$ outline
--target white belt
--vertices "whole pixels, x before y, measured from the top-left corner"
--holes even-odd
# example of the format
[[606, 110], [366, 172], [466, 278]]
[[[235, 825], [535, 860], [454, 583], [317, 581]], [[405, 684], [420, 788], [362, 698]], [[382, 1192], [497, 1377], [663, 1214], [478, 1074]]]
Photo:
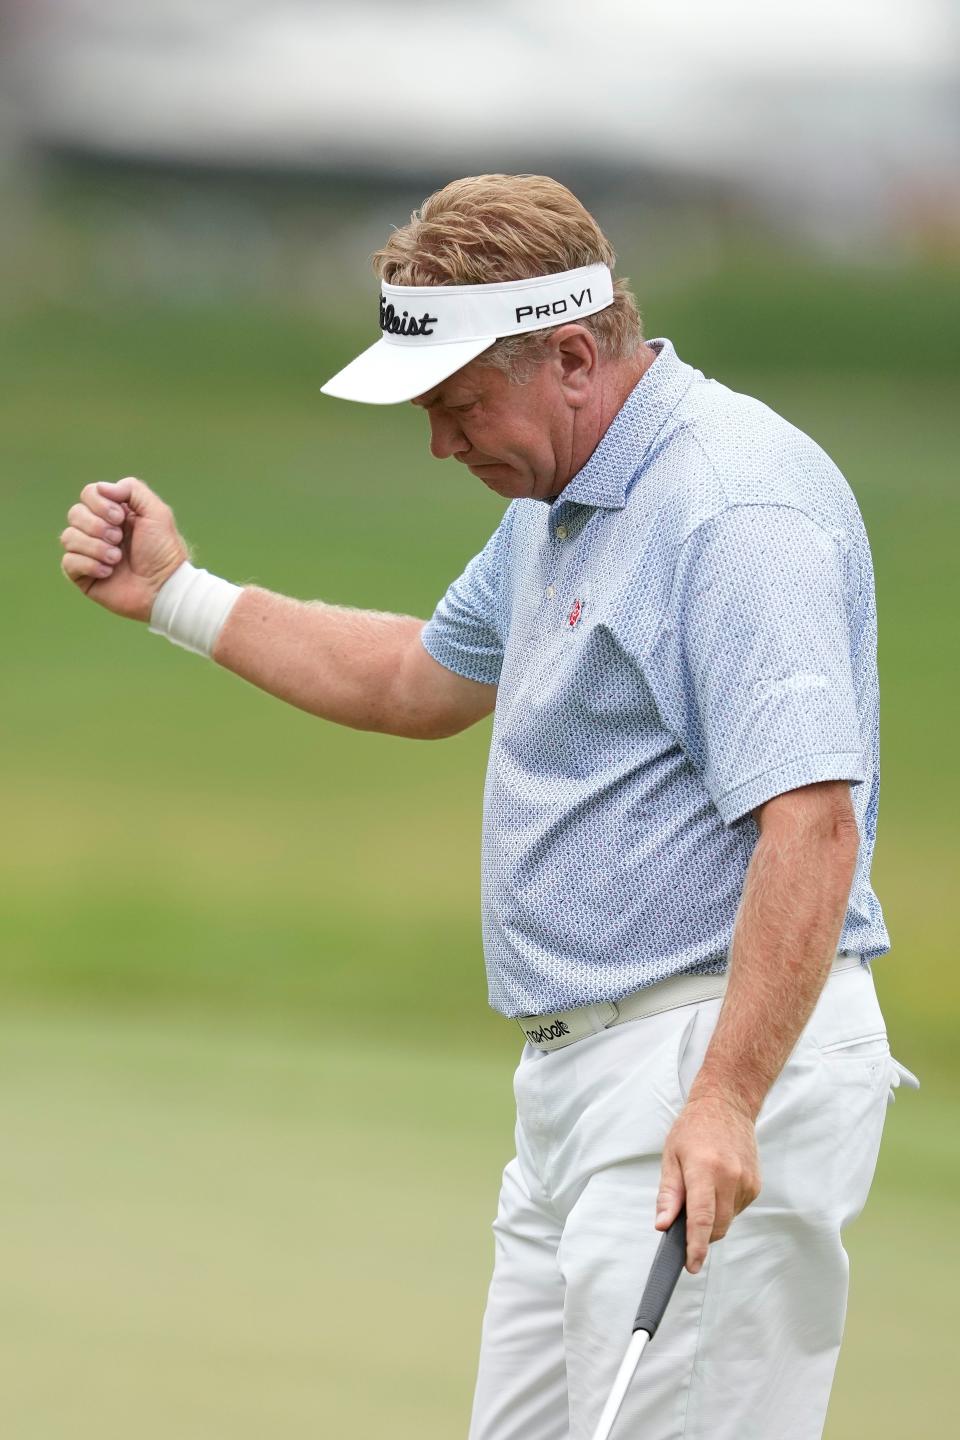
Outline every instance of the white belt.
[[[636, 991], [615, 1002], [601, 1002], [543, 1015], [518, 1017], [518, 1023], [526, 1038], [534, 1048], [546, 1052], [559, 1049], [600, 1031], [630, 1021], [661, 1013], [667, 1010], [723, 996], [727, 985], [727, 972], [714, 975], [679, 974]], [[864, 963], [859, 952], [838, 952], [831, 972], [855, 968]]]

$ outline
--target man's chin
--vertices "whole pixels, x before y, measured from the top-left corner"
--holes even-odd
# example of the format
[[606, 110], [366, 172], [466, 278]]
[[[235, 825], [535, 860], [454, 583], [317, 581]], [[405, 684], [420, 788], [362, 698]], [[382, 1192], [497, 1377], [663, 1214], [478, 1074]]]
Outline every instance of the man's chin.
[[507, 498], [519, 498], [528, 493], [524, 488], [521, 475], [511, 466], [504, 463], [491, 462], [486, 464], [468, 466], [472, 474], [483, 481], [485, 485], [496, 493]]

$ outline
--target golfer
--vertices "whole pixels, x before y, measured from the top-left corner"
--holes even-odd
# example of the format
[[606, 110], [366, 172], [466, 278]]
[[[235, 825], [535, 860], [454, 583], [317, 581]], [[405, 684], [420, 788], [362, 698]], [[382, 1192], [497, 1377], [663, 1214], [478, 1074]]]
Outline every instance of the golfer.
[[139, 478], [86, 485], [61, 537], [64, 573], [89, 597], [314, 715], [349, 726], [436, 740], [495, 714], [484, 805], [482, 916], [491, 1005], [518, 1028], [516, 1155], [503, 1174], [470, 1440], [588, 1440], [615, 1374], [659, 1236], [686, 1204], [687, 1268], [617, 1423], [623, 1440], [813, 1440], [821, 1434], [844, 1323], [849, 1268], [840, 1233], [866, 1203], [892, 1089], [910, 1075], [892, 1059], [869, 964], [890, 946], [870, 877], [879, 792], [875, 598], [870, 549], [857, 504], [841, 473], [813, 441], [764, 405], [704, 376], [665, 339], [644, 340], [635, 301], [595, 220], [566, 188], [546, 177], [491, 175], [458, 180], [432, 196], [377, 254], [381, 338], [323, 387], [327, 394], [374, 404], [411, 402], [424, 413], [433, 457], [454, 460], [509, 504], [488, 543], [449, 587], [430, 620], [350, 609], [234, 585], [193, 565], [169, 507]]

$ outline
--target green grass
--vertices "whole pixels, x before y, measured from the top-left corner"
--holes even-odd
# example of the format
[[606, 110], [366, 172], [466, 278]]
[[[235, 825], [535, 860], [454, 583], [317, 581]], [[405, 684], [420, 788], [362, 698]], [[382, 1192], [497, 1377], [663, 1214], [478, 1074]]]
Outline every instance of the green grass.
[[[510, 1065], [501, 1058], [438, 1046], [394, 1047], [345, 1038], [336, 1022], [309, 1036], [284, 1026], [164, 1017], [94, 1017], [65, 1009], [21, 1010], [0, 1020], [4, 1068], [0, 1113], [9, 1168], [0, 1198], [0, 1334], [5, 1358], [4, 1429], [19, 1440], [135, 1434], [143, 1440], [286, 1437], [389, 1431], [398, 1440], [445, 1440], [466, 1431], [479, 1322], [492, 1254], [490, 1232], [500, 1168], [511, 1153]], [[899, 1102], [890, 1112], [874, 1196], [847, 1236], [853, 1275], [847, 1335], [827, 1440], [900, 1440], [904, 1434], [947, 1434], [954, 1408], [943, 1382], [951, 1336], [952, 1292], [944, 1248], [960, 1217], [960, 1165], [942, 1144], [956, 1110], [937, 1090]], [[924, 1395], [923, 1430], [916, 1429], [917, 1395]]]
[[7, 1155], [17, 1156], [0, 1198], [5, 1432], [24, 1440], [111, 1435], [262, 1440], [263, 1435], [376, 1434], [385, 1427], [400, 1440], [425, 1440], [465, 1431], [499, 1165], [507, 1160], [509, 1076], [488, 1060], [391, 1051], [344, 1040], [335, 1023], [322, 1041], [250, 1028], [137, 1018], [126, 1024], [46, 1013], [2, 1022], [5, 1078], [0, 1103]]
[[[0, 844], [1, 1105], [9, 1176], [1, 1194], [6, 1429], [19, 1440], [110, 1434], [252, 1437], [383, 1430], [425, 1440], [464, 1433], [498, 1171], [509, 1150], [512, 1032], [486, 1009], [477, 915], [478, 823], [488, 725], [443, 744], [413, 744], [325, 727], [83, 601], [59, 575], [57, 535], [82, 484], [137, 472], [171, 501], [202, 565], [295, 594], [424, 615], [495, 525], [501, 505], [457, 470], [428, 461], [421, 415], [329, 403], [316, 390], [358, 338], [280, 306], [108, 304], [92, 294], [72, 305], [32, 302], [7, 315], [0, 337], [0, 481], [4, 518], [4, 687], [0, 733], [5, 824]], [[923, 1396], [925, 1434], [945, 1433], [950, 1422], [935, 1413], [957, 1263], [945, 1243], [956, 1221], [957, 1026], [960, 1000], [952, 911], [956, 811], [954, 626], [959, 280], [951, 271], [833, 273], [736, 259], [719, 274], [666, 288], [646, 306], [648, 334], [670, 333], [684, 359], [765, 400], [812, 434], [840, 463], [859, 497], [873, 545], [880, 611], [883, 783], [875, 878], [895, 947], [875, 968], [896, 1054], [926, 1082], [894, 1108], [873, 1198], [849, 1240], [855, 1269], [850, 1326], [829, 1431], [832, 1440], [915, 1434], [917, 1397]], [[438, 1038], [437, 1021], [456, 1021], [456, 1044]]]

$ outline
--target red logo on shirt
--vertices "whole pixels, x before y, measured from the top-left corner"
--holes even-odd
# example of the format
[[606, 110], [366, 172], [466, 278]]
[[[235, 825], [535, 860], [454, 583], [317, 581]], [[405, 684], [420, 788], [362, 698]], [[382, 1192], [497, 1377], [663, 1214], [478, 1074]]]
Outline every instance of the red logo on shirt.
[[567, 618], [568, 625], [572, 628], [578, 623], [582, 613], [582, 603], [579, 599], [575, 599], [571, 609]]

